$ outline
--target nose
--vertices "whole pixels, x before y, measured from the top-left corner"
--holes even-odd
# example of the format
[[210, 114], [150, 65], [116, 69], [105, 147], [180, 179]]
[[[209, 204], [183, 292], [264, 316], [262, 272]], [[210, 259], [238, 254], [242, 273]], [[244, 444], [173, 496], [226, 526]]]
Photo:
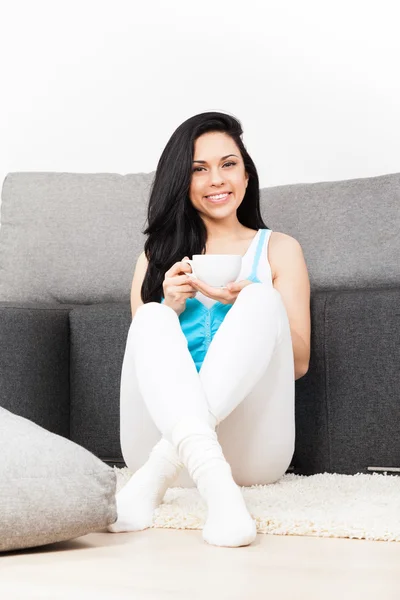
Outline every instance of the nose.
[[210, 169], [210, 184], [218, 187], [219, 186], [224, 183], [224, 179], [223, 175], [218, 167]]

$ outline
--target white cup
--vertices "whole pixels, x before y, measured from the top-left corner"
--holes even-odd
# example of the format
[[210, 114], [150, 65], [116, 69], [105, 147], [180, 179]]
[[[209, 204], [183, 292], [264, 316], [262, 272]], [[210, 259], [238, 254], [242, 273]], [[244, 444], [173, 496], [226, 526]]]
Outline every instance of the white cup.
[[210, 254], [208, 255], [193, 255], [192, 259], [186, 259], [182, 261], [188, 263], [192, 269], [192, 273], [187, 273], [188, 276], [199, 279], [209, 285], [215, 287], [226, 287], [227, 284], [236, 280], [241, 270], [242, 264], [242, 255], [218, 254]]

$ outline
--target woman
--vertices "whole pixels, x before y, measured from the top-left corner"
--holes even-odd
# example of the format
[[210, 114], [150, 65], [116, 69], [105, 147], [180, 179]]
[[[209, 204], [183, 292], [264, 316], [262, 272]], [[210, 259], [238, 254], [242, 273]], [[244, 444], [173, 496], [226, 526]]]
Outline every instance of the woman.
[[[285, 474], [293, 455], [295, 439], [294, 401], [294, 380], [307, 373], [310, 350], [310, 292], [308, 275], [300, 244], [288, 235], [271, 231], [263, 222], [260, 211], [258, 174], [241, 138], [242, 129], [239, 121], [225, 113], [207, 112], [190, 118], [179, 126], [168, 142], [159, 161], [149, 200], [147, 239], [134, 273], [131, 296], [132, 322], [128, 335], [121, 376], [121, 446], [125, 462], [134, 474], [117, 496], [118, 520], [107, 529], [112, 532], [141, 530], [152, 525], [153, 512], [185, 466], [209, 510], [202, 537], [210, 544], [235, 547], [250, 544], [256, 537], [256, 526], [247, 509], [239, 486], [272, 483]], [[187, 277], [192, 269], [183, 259], [202, 254], [242, 254], [242, 270], [238, 278], [224, 289], [210, 287], [200, 280]]]

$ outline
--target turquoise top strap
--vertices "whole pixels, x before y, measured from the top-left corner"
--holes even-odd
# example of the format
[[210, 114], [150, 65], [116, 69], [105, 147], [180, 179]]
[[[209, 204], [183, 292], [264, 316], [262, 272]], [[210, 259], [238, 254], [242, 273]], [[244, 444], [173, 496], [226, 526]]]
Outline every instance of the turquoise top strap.
[[263, 229], [260, 236], [255, 255], [253, 263], [252, 271], [250, 277], [255, 279], [256, 275], [259, 261], [261, 253], [264, 243], [267, 231], [267, 229]]

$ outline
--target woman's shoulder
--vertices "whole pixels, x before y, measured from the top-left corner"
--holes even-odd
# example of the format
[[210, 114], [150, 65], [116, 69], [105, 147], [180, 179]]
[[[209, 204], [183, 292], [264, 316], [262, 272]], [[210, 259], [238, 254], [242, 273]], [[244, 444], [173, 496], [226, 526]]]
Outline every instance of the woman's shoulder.
[[271, 243], [272, 244], [277, 245], [288, 244], [293, 243], [293, 241], [298, 243], [296, 239], [293, 237], [285, 233], [276, 231], [271, 231], [270, 237]]
[[148, 261], [144, 249], [141, 254], [139, 256], [137, 260], [138, 263], [143, 266], [148, 266]]

